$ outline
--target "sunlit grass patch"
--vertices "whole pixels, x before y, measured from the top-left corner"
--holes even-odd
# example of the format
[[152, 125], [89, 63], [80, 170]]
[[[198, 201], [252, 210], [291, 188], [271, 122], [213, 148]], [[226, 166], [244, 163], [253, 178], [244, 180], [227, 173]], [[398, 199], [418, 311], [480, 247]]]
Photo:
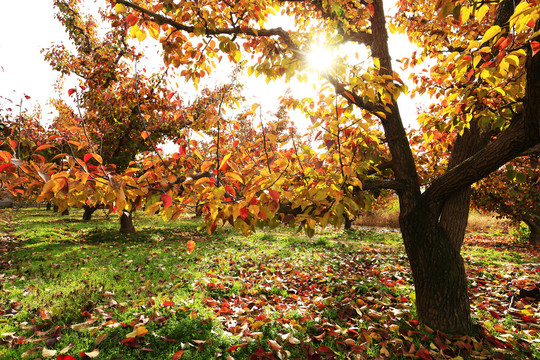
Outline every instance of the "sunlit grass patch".
[[[311, 356], [334, 359], [387, 357], [397, 359], [440, 355], [470, 359], [506, 352], [516, 359], [533, 358], [537, 352], [536, 322], [539, 318], [533, 301], [518, 298], [515, 292], [538, 283], [534, 254], [498, 245], [490, 246], [487, 238], [468, 238], [464, 246], [474, 318], [481, 330], [475, 337], [453, 338], [433, 331], [416, 320], [411, 275], [399, 233], [361, 229], [345, 230], [326, 228], [311, 239], [289, 228], [260, 232], [245, 238], [229, 227], [219, 228], [212, 237], [198, 230], [200, 224], [191, 218], [164, 224], [160, 218], [143, 216], [135, 218], [136, 234], [119, 235], [116, 217], [97, 214], [91, 222], [77, 222], [80, 213], [74, 210], [68, 219], [42, 210], [20, 210], [14, 214], [18, 225], [9, 231], [16, 231], [21, 242], [7, 253], [10, 262], [0, 277], [2, 288], [0, 295], [1, 333], [0, 358], [43, 358], [43, 348], [74, 355], [98, 350], [100, 359], [169, 359], [181, 350], [183, 359], [253, 359], [276, 358], [305, 359]], [[188, 239], [197, 242], [191, 255], [185, 250]], [[49, 228], [53, 234], [64, 234], [59, 240], [46, 235]], [[21, 231], [23, 227], [40, 231]], [[494, 240], [506, 244], [504, 239]]]

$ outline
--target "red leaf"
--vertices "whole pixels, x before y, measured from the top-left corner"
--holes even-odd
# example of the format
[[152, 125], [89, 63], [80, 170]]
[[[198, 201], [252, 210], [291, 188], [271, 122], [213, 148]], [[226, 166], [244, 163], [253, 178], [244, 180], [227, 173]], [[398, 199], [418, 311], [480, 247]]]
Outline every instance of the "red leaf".
[[191, 254], [195, 248], [196, 245], [194, 241], [190, 240], [187, 243], [187, 249], [189, 254]]
[[317, 350], [318, 353], [329, 354], [334, 354], [334, 351], [328, 347], [323, 345], [321, 345]]
[[240, 217], [244, 220], [248, 219], [249, 215], [249, 210], [245, 207], [241, 209], [240, 210]]
[[25, 98], [28, 99], [32, 98], [31, 97], [25, 94]]
[[172, 197], [168, 194], [162, 194], [161, 196], [161, 200], [163, 203], [163, 207], [164, 205], [165, 210], [169, 208], [171, 206], [172, 202]]
[[267, 192], [269, 192], [269, 194], [276, 203], [278, 202], [280, 197], [280, 193], [278, 191], [272, 190], [271, 189]]
[[76, 89], [74, 88], [72, 88], [68, 90], [68, 96], [72, 96], [75, 92], [76, 94]]
[[180, 151], [178, 151], [181, 156], [185, 156], [186, 154], [186, 145], [184, 144], [185, 145], [180, 145], [179, 150]]
[[374, 17], [375, 10], [373, 4], [368, 4], [367, 7], [372, 17], [373, 15]]
[[167, 307], [171, 307], [175, 305], [175, 303], [171, 301], [165, 301], [163, 304], [163, 306]]
[[94, 156], [91, 154], [85, 154], [83, 160], [85, 163]]
[[429, 351], [423, 347], [416, 352], [415, 356], [425, 360], [432, 360], [432, 357], [429, 355]]
[[177, 360], [181, 358], [184, 352], [183, 350], [180, 350], [176, 352], [173, 356], [172, 360]]
[[56, 360], [76, 360], [76, 358], [70, 355], [59, 355]]
[[139, 21], [138, 16], [135, 15], [131, 13], [126, 17], [126, 23], [127, 21], [128, 25], [133, 26]]
[[536, 55], [537, 52], [540, 51], [540, 42], [534, 41], [531, 42], [531, 47], [533, 52], [533, 56]]
[[[11, 163], [5, 163], [1, 165], [0, 166], [0, 173], [4, 171], [7, 172], [14, 172], [15, 168], [15, 166]], [[12, 167], [13, 168], [9, 171], [5, 170], [10, 168]]]

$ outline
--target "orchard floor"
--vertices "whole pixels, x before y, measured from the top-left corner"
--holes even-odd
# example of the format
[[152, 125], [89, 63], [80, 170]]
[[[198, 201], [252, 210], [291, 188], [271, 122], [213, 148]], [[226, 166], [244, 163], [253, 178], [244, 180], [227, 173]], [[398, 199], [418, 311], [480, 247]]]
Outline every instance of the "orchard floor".
[[[0, 359], [7, 359], [250, 359], [540, 359], [539, 291], [540, 252], [512, 242], [513, 238], [498, 231], [468, 234], [463, 252], [468, 272], [472, 314], [478, 332], [473, 336], [451, 336], [433, 330], [416, 320], [411, 276], [399, 233], [357, 229], [348, 231], [324, 228], [312, 240], [289, 229], [267, 230], [245, 237], [228, 228], [220, 228], [211, 237], [198, 228], [200, 221], [186, 219], [169, 223], [141, 213], [134, 218], [137, 233], [125, 236], [118, 233], [117, 217], [98, 211], [91, 222], [81, 222], [82, 212], [73, 209], [71, 216], [61, 216], [42, 209], [0, 210]], [[190, 239], [196, 242], [196, 248], [190, 255], [185, 246]]]

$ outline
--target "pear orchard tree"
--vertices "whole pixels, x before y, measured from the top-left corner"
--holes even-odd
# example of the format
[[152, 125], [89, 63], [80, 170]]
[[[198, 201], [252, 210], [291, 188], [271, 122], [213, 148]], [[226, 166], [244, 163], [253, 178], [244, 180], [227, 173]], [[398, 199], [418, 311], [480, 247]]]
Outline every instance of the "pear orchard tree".
[[[366, 122], [376, 122], [383, 127], [383, 139], [391, 158], [391, 178], [361, 183], [364, 190], [374, 187], [394, 189], [399, 196], [401, 229], [414, 280], [418, 317], [429, 325], [447, 332], [469, 333], [472, 329], [464, 263], [460, 254], [469, 207], [471, 185], [540, 142], [540, 64], [538, 36], [539, 4], [534, 1], [505, 0], [486, 3], [481, 1], [400, 1], [395, 18], [386, 18], [382, 0], [245, 1], [178, 1], [142, 0], [134, 2], [120, 0], [111, 2], [117, 11], [130, 19], [130, 34], [142, 41], [148, 34], [162, 42], [165, 62], [181, 68], [183, 76], [197, 84], [201, 76], [211, 72], [219, 58], [223, 56], [234, 62], [249, 61], [251, 74], [288, 80], [303, 71], [310, 46], [319, 37], [323, 37], [327, 47], [333, 49], [339, 58], [334, 68], [324, 76], [348, 105], [360, 111], [362, 120], [356, 123], [357, 128]], [[452, 146], [447, 168], [422, 191], [415, 162], [396, 100], [405, 89], [398, 73], [393, 70], [388, 47], [388, 29], [402, 31], [422, 43], [422, 57], [433, 57], [437, 62], [429, 74], [416, 76], [419, 92], [428, 91], [439, 100], [439, 105], [419, 117], [422, 122], [432, 122], [444, 132], [454, 132], [458, 134]], [[339, 52], [345, 45], [368, 49], [372, 60], [370, 65], [359, 64], [348, 52]], [[276, 13], [294, 20], [291, 30], [265, 26]]]

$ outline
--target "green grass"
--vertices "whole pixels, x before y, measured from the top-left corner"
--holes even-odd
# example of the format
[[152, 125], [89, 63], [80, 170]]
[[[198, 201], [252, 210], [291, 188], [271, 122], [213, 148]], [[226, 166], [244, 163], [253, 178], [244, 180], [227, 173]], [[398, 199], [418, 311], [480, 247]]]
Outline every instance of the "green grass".
[[[230, 228], [221, 228], [211, 236], [198, 230], [199, 222], [188, 218], [166, 224], [158, 217], [135, 214], [136, 234], [119, 235], [117, 219], [98, 210], [91, 222], [81, 222], [82, 212], [74, 209], [68, 218], [38, 208], [0, 211], [1, 230], [15, 237], [18, 242], [2, 242], [0, 308], [0, 359], [45, 358], [49, 349], [54, 360], [62, 351], [79, 359], [81, 352], [99, 351], [98, 359], [170, 359], [179, 351], [183, 351], [182, 359], [269, 359], [274, 358], [307, 359], [309, 353], [313, 357], [343, 359], [374, 359], [381, 356], [397, 359], [413, 358], [425, 351], [435, 359], [436, 354], [467, 359], [507, 355], [511, 358], [524, 359], [538, 356], [537, 304], [512, 298], [517, 289], [537, 283], [538, 254], [498, 235], [470, 235], [463, 249], [469, 275], [473, 316], [480, 330], [476, 336], [455, 338], [435, 332], [416, 321], [410, 271], [399, 233], [364, 230], [343, 231], [329, 228], [319, 231], [312, 240], [285, 227], [244, 237]], [[185, 250], [188, 239], [196, 241], [196, 249], [191, 255]]]

